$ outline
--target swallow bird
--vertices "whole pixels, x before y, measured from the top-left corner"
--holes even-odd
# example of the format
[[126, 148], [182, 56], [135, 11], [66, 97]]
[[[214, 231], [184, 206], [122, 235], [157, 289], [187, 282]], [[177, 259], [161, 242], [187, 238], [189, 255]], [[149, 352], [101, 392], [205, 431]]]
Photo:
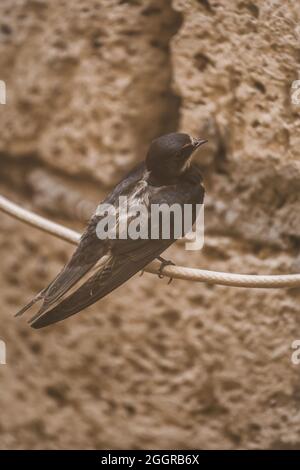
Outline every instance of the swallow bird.
[[[161, 269], [167, 264], [173, 264], [159, 256], [176, 240], [172, 236], [168, 239], [162, 237], [160, 232], [158, 238], [137, 239], [125, 238], [112, 238], [100, 239], [97, 233], [97, 226], [102, 216], [97, 210], [90, 220], [73, 255], [54, 280], [23, 308], [15, 316], [21, 315], [38, 301], [43, 301], [39, 311], [30, 321], [32, 328], [41, 328], [62, 320], [84, 309], [102, 298], [122, 284], [147, 265], [151, 261], [157, 258], [161, 261]], [[150, 220], [150, 208], [152, 204], [166, 204], [170, 207], [174, 204], [190, 204], [194, 207], [203, 203], [204, 195], [204, 189], [201, 175], [197, 166], [191, 162], [193, 154], [206, 140], [193, 138], [184, 133], [171, 133], [160, 137], [152, 141], [144, 161], [128, 174], [112, 191], [102, 203], [115, 206], [118, 219], [118, 203], [120, 196], [125, 196], [129, 206], [133, 206], [143, 203], [147, 209], [146, 216]], [[193, 224], [196, 219], [193, 214]]]

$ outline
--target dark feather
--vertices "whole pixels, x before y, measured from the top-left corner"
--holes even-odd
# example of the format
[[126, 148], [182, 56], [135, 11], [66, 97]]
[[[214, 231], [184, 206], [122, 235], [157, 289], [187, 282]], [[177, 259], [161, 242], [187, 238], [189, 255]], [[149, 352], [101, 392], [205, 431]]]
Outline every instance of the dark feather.
[[[149, 252], [144, 250], [133, 256], [120, 255], [113, 257], [107, 265], [92, 276], [80, 287], [73, 294], [69, 296], [55, 307], [47, 312], [37, 316], [31, 323], [32, 328], [41, 328], [62, 320], [74, 314], [91, 305], [105, 296], [129, 279], [163, 251], [166, 247], [161, 244]], [[172, 243], [168, 240], [168, 244]]]

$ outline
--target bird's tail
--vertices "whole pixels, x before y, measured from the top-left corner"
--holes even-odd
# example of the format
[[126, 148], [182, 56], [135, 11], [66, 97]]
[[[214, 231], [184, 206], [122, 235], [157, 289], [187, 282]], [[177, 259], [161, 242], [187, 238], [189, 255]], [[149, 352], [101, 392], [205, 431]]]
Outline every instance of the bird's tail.
[[44, 295], [43, 296], [44, 292], [45, 291], [41, 291], [26, 305], [20, 310], [15, 314], [15, 317], [18, 317], [22, 315], [29, 309], [37, 302], [42, 299], [43, 299]]

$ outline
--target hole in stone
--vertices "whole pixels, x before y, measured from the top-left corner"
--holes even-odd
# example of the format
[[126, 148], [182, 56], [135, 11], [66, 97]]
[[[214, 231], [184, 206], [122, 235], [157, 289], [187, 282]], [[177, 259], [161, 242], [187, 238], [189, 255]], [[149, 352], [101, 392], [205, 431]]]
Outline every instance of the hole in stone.
[[259, 16], [259, 9], [256, 5], [251, 2], [244, 4], [243, 6], [248, 9], [249, 12], [256, 18], [260, 17]]
[[208, 11], [211, 12], [213, 11], [209, 1], [207, 0], [197, 0], [198, 3], [202, 6]]
[[207, 68], [208, 65], [212, 65], [213, 64], [211, 60], [204, 54], [200, 52], [194, 56], [195, 64], [198, 70], [203, 71]]
[[172, 325], [177, 322], [180, 318], [180, 315], [178, 311], [174, 310], [169, 310], [165, 312], [164, 312], [162, 316], [167, 322], [168, 324]]
[[125, 403], [124, 405], [125, 411], [126, 409], [127, 414], [132, 416], [136, 414], [136, 410], [134, 406], [128, 403]]
[[254, 84], [255, 88], [261, 92], [261, 93], [265, 93], [266, 92], [266, 88], [265, 88], [264, 84], [258, 81], [255, 81]]
[[98, 49], [102, 47], [103, 45], [103, 43], [101, 39], [97, 37], [92, 39], [92, 46], [93, 48]]

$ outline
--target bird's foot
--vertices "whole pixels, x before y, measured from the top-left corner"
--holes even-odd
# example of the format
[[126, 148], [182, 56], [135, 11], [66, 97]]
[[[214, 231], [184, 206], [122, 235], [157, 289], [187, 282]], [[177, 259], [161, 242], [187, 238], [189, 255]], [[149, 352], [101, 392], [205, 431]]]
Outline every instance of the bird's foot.
[[[171, 265], [175, 266], [175, 262], [174, 264], [171, 260], [166, 260], [160, 256], [156, 258], [161, 262], [160, 268], [159, 266], [158, 276], [160, 279], [164, 278], [163, 272], [162, 272], [165, 267]], [[172, 282], [173, 278], [171, 277], [168, 282], [169, 285]]]
[[145, 272], [144, 269], [140, 271], [140, 277], [143, 276], [144, 272]]

